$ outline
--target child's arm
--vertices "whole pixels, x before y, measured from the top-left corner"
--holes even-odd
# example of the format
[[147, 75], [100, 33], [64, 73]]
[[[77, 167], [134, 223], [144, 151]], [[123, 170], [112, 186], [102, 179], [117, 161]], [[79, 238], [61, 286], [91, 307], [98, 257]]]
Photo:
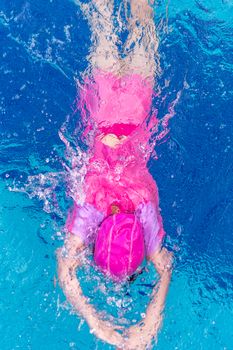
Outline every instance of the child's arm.
[[149, 258], [153, 263], [156, 269], [160, 276], [160, 280], [153, 290], [151, 301], [147, 308], [145, 317], [142, 322], [135, 326], [130, 327], [128, 333], [128, 338], [125, 344], [125, 349], [130, 350], [134, 350], [138, 349], [142, 350], [146, 348], [151, 342], [153, 338], [156, 338], [158, 332], [161, 326], [162, 320], [162, 314], [164, 307], [165, 301], [169, 286], [171, 277], [172, 254], [165, 247], [160, 251], [158, 251]]
[[94, 307], [89, 303], [87, 298], [83, 295], [82, 290], [76, 275], [76, 269], [81, 265], [81, 261], [78, 255], [84, 248], [83, 244], [79, 237], [74, 235], [70, 235], [67, 239], [65, 243], [65, 249], [61, 248], [57, 250], [58, 271], [58, 275], [60, 284], [65, 294], [67, 299], [80, 316], [84, 318], [87, 322], [89, 326], [96, 335], [101, 339], [113, 345], [119, 346], [123, 340], [122, 336], [115, 330], [119, 327], [114, 326], [108, 322], [104, 321], [99, 318], [97, 313]]

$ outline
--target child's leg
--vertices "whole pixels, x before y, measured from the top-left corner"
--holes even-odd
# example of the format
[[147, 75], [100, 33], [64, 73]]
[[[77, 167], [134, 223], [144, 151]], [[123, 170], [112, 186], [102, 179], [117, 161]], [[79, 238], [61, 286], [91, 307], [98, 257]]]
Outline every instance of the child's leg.
[[89, 60], [92, 68], [95, 68], [107, 71], [114, 72], [118, 72], [120, 64], [117, 47], [116, 44], [117, 40], [117, 36], [114, 32], [112, 20], [113, 10], [113, 0], [92, 0], [93, 7], [92, 12], [87, 14], [87, 17], [91, 26], [92, 36], [92, 43], [93, 43], [90, 55], [89, 56]]
[[144, 76], [153, 78], [155, 74], [159, 70], [158, 47], [158, 37], [157, 39], [155, 24], [153, 18], [154, 11], [151, 5], [153, 1], [145, 0], [131, 0], [130, 4], [131, 8], [131, 16], [129, 20], [130, 32], [129, 37], [126, 43], [125, 48], [125, 53], [127, 53], [127, 57], [124, 61], [124, 70], [131, 72], [136, 72]]

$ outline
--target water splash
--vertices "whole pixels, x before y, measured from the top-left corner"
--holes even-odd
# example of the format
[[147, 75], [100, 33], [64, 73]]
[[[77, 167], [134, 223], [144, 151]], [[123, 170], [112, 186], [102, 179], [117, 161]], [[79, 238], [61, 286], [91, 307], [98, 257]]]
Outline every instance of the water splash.
[[73, 199], [76, 203], [83, 204], [85, 198], [85, 194], [83, 188], [84, 179], [86, 172], [86, 166], [88, 162], [89, 156], [80, 146], [71, 144], [65, 136], [65, 129], [64, 126], [59, 131], [59, 137], [66, 147], [62, 157], [58, 156], [59, 161], [62, 167], [62, 171], [50, 171], [28, 176], [27, 180], [23, 183], [20, 181], [14, 181], [13, 185], [9, 186], [10, 191], [26, 193], [31, 198], [36, 198], [42, 202], [44, 211], [48, 213], [53, 213], [64, 219], [68, 200], [69, 198]]
[[[82, 79], [76, 81], [78, 90], [78, 94], [72, 108], [73, 112], [65, 118], [66, 119], [58, 133], [61, 140], [65, 146], [65, 151], [58, 155], [58, 159], [63, 169], [57, 172], [51, 169], [51, 171], [29, 176], [27, 182], [23, 185], [11, 187], [11, 190], [20, 191], [28, 194], [29, 198], [37, 198], [42, 201], [44, 210], [48, 213], [55, 213], [64, 219], [65, 213], [65, 203], [69, 197], [79, 204], [83, 204], [85, 200], [84, 181], [88, 163], [92, 153], [93, 144], [96, 132], [94, 123], [91, 121], [90, 116], [81, 98], [84, 87], [83, 82], [91, 72], [91, 64], [83, 74]], [[165, 95], [165, 89], [159, 87], [158, 82], [156, 82], [156, 105], [144, 122], [150, 133], [150, 140], [148, 145], [139, 144], [139, 147], [144, 148], [145, 158], [148, 159], [152, 157], [156, 158], [155, 146], [164, 141], [169, 132], [169, 121], [175, 114], [175, 108], [181, 96], [181, 90], [177, 93], [175, 98], [167, 105], [168, 112], [163, 116], [158, 117], [158, 110], [162, 104], [166, 104], [167, 100], [171, 100], [171, 96]], [[90, 16], [91, 16], [90, 7], [78, 2], [89, 22], [91, 21]], [[117, 14], [118, 21], [122, 21], [122, 17], [121, 13], [122, 9], [121, 6]], [[34, 50], [33, 42], [26, 49]], [[92, 52], [97, 43], [93, 40], [93, 45]], [[127, 17], [126, 9], [124, 9], [124, 16]], [[131, 160], [125, 159], [126, 164]], [[123, 38], [121, 45], [124, 46]], [[124, 25], [121, 30], [125, 30]], [[138, 44], [135, 41], [134, 45]], [[156, 57], [158, 62], [158, 55]]]

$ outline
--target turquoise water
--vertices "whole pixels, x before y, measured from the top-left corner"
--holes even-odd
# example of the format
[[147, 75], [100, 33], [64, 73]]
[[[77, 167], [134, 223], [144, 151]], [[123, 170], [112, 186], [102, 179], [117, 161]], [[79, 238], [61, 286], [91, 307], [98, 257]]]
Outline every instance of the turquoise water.
[[[56, 264], [54, 252], [62, 243], [62, 227], [70, 201], [65, 194], [66, 175], [62, 163], [67, 161], [58, 131], [71, 112], [76, 93], [75, 79], [81, 79], [81, 73], [87, 66], [86, 56], [90, 45], [90, 31], [77, 6], [73, 1], [2, 1], [0, 5], [1, 70], [0, 83], [0, 133], [1, 137], [0, 154], [0, 239], [1, 243], [0, 296], [0, 350], [25, 349], [41, 350], [54, 349], [110, 349], [90, 334], [87, 325], [70, 311], [60, 288], [56, 285]], [[156, 147], [158, 160], [150, 160], [149, 167], [160, 189], [160, 203], [167, 233], [166, 244], [175, 251], [176, 259], [172, 281], [166, 305], [164, 324], [155, 349], [200, 350], [233, 350], [233, 317], [232, 298], [233, 294], [232, 247], [233, 208], [232, 197], [233, 180], [232, 175], [232, 31], [233, 1], [158, 1], [156, 19], [160, 41], [160, 56], [162, 71], [158, 84], [161, 90], [161, 98], [155, 101], [154, 106], [159, 108], [159, 116], [166, 114], [168, 105], [174, 98], [177, 92], [182, 89], [182, 96], [176, 107], [176, 114], [170, 123], [170, 133], [168, 139]], [[86, 293], [95, 305], [123, 318], [137, 320], [144, 311], [155, 277], [153, 270], [149, 265], [149, 278], [146, 271], [131, 285], [118, 286], [108, 283], [88, 264], [80, 273], [81, 282]], [[71, 133], [79, 114], [67, 126]]]

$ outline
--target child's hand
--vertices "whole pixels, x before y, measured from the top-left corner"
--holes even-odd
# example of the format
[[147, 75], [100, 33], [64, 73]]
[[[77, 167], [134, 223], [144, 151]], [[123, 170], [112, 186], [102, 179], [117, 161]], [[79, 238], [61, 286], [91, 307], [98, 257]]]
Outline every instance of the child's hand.
[[149, 324], [145, 323], [141, 325], [142, 324], [138, 324], [129, 328], [127, 332], [127, 339], [124, 343], [124, 350], [146, 350], [149, 345], [150, 347], [152, 340], [157, 338], [157, 334], [159, 330], [161, 325], [162, 317], [160, 317], [158, 321], [153, 324]]
[[113, 325], [110, 322], [98, 319], [93, 319], [93, 321], [89, 322], [89, 326], [90, 326], [92, 332], [99, 338], [103, 341], [115, 346], [118, 347], [122, 346], [124, 339], [122, 335], [118, 332], [116, 331], [122, 329], [122, 327]]

